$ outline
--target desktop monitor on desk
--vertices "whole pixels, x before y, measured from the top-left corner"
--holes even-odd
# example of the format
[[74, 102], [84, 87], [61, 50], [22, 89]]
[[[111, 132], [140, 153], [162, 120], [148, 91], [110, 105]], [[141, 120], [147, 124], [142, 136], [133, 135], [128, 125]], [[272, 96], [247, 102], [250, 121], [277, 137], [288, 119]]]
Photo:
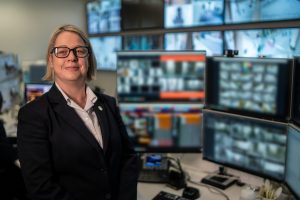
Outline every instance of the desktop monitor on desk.
[[285, 182], [291, 190], [297, 197], [299, 200], [300, 196], [300, 169], [299, 165], [300, 161], [300, 153], [299, 155], [300, 149], [300, 129], [297, 127], [290, 126], [288, 129], [287, 143], [286, 158], [286, 159]]
[[269, 121], [256, 118], [252, 118], [239, 115], [235, 115], [221, 112], [203, 109], [203, 158], [216, 163], [267, 178], [280, 181], [284, 181], [285, 162], [287, 134], [287, 124], [273, 121]]
[[204, 51], [127, 51], [123, 52], [118, 52], [117, 59], [117, 89], [119, 102], [124, 103], [142, 103], [173, 102], [196, 103], [203, 103], [205, 95], [204, 92], [204, 76], [206, 55]]
[[291, 81], [292, 64], [292, 60], [286, 59], [249, 58], [227, 57], [208, 57], [206, 65], [206, 79], [205, 86], [206, 95], [205, 104], [206, 108], [238, 114], [285, 122], [289, 119], [290, 111]]
[[52, 83], [25, 83], [24, 93], [24, 97], [25, 103], [27, 103], [39, 97], [48, 91], [49, 91], [52, 86]]

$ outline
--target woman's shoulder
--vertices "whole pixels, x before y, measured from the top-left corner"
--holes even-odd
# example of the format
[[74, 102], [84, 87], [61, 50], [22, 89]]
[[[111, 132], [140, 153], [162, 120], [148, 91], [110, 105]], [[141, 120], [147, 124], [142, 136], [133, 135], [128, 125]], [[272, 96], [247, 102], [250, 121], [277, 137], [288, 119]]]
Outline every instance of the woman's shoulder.
[[47, 110], [48, 106], [48, 101], [46, 95], [47, 94], [43, 94], [43, 95], [25, 104], [21, 107], [19, 112], [32, 113], [30, 114], [38, 113], [42, 113]]

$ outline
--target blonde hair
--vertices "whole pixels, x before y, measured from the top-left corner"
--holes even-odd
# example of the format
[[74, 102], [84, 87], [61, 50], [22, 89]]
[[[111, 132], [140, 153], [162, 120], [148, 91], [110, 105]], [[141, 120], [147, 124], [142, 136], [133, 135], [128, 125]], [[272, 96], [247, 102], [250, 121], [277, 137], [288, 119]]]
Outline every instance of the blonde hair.
[[96, 69], [96, 61], [91, 44], [86, 34], [77, 27], [73, 25], [67, 24], [69, 25], [64, 25], [57, 28], [52, 35], [49, 41], [47, 50], [46, 61], [47, 67], [46, 72], [42, 79], [45, 80], [50, 81], [54, 81], [54, 74], [49, 62], [49, 55], [51, 54], [52, 50], [54, 47], [55, 42], [59, 34], [66, 31], [71, 32], [76, 34], [84, 41], [85, 45], [89, 48], [88, 62], [89, 68], [88, 66], [87, 77], [87, 81], [91, 81], [95, 77]]

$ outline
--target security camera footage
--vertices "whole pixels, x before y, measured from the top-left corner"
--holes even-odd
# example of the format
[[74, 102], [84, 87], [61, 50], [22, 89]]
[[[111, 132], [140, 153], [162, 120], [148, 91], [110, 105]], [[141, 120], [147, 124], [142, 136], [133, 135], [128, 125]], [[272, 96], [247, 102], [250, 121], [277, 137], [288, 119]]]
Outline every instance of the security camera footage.
[[207, 58], [206, 79], [206, 106], [213, 109], [233, 112], [240, 114], [245, 114], [260, 117], [287, 121], [289, 114], [289, 104], [291, 81], [291, 69], [292, 65], [290, 60], [284, 59], [271, 59], [249, 58], [242, 58], [215, 57], [211, 58]]
[[284, 179], [287, 132], [287, 125], [283, 123], [277, 123], [273, 121], [265, 121], [252, 118], [248, 118], [241, 116], [236, 116], [228, 114], [205, 111], [203, 111], [203, 157], [208, 160], [255, 174], [265, 177], [280, 180]]
[[121, 102], [134, 102], [139, 103], [148, 102], [203, 102], [205, 97], [204, 86], [204, 80], [205, 58], [206, 60], [205, 52], [201, 51], [197, 52], [155, 52], [151, 51], [135, 52], [129, 51], [131, 52], [118, 52], [117, 83], [117, 90], [120, 103]]
[[120, 107], [121, 115], [126, 126], [129, 135], [134, 143], [135, 149], [140, 152], [199, 152], [201, 149], [201, 130], [202, 120], [201, 105], [197, 104], [192, 105], [182, 104], [122, 104], [121, 102]]

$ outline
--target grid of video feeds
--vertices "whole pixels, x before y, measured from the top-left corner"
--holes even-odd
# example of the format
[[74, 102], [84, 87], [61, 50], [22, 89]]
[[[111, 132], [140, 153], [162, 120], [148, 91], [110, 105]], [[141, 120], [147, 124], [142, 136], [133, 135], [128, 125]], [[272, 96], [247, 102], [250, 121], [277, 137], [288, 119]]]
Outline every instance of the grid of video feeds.
[[238, 169], [279, 180], [284, 180], [287, 133], [287, 124], [270, 121], [266, 121], [253, 118], [248, 118], [244, 116], [227, 114], [223, 113], [204, 110], [203, 113], [203, 126], [204, 138], [203, 157], [209, 160], [234, 167]]
[[164, 0], [165, 4], [164, 9], [165, 17], [164, 21], [165, 25], [165, 28], [185, 27], [189, 27], [203, 25], [216, 25], [223, 24], [223, 16], [224, 4], [223, 0]]
[[203, 102], [205, 97], [204, 90], [204, 80], [205, 58], [206, 60], [205, 52], [201, 51], [197, 52], [172, 52], [120, 52], [118, 55], [117, 80], [117, 91], [120, 102], [175, 102]]
[[25, 102], [27, 103], [34, 100], [42, 95], [48, 91], [49, 91], [52, 86], [52, 84], [50, 83], [26, 83], [25, 86], [25, 90], [24, 88], [25, 94]]
[[19, 92], [20, 76], [20, 71], [17, 58], [16, 55], [12, 54], [0, 54], [0, 84], [1, 86], [0, 91], [3, 99], [2, 112], [8, 112], [12, 107], [14, 105], [18, 103], [19, 96], [20, 90]]
[[292, 190], [299, 199], [300, 197], [300, 189], [299, 185], [300, 181], [300, 169], [299, 171], [300, 156], [299, 151], [300, 153], [300, 131], [299, 127], [294, 127], [290, 126], [288, 129], [288, 144], [287, 149], [286, 168], [286, 172], [285, 181], [287, 184]]
[[283, 120], [287, 120], [289, 115], [289, 101], [291, 82], [290, 78], [292, 65], [290, 60], [284, 59], [270, 59], [248, 58], [237, 58], [216, 57], [212, 58], [208, 58], [207, 66], [209, 66], [206, 71], [207, 73], [207, 97], [206, 101], [207, 107], [223, 110], [229, 110], [239, 112], [243, 111], [261, 116], [269, 115], [270, 117]]
[[120, 14], [121, 8], [121, 0], [96, 0], [88, 2], [87, 2], [86, 6], [87, 18], [87, 23], [88, 33], [90, 34], [94, 34], [110, 32], [117, 32], [121, 30], [120, 22], [121, 20]]
[[225, 23], [245, 23], [263, 21], [285, 20], [296, 19], [300, 18], [300, 14], [299, 12], [300, 6], [300, 2], [297, 0], [287, 0], [289, 1], [281, 0], [263, 0], [265, 1], [257, 0], [225, 0]]
[[127, 128], [127, 132], [134, 142], [136, 150], [140, 152], [151, 151], [151, 150], [160, 152], [161, 151], [199, 151], [201, 147], [201, 125], [202, 120], [201, 105], [190, 105], [184, 104], [180, 105], [176, 104], [150, 104], [146, 105], [136, 104], [120, 104], [120, 110], [122, 118]]
[[96, 58], [97, 64], [97, 69], [100, 70], [105, 70], [112, 71], [116, 70], [117, 60], [117, 56], [116, 52], [120, 50], [121, 50], [122, 42], [121, 36], [105, 36], [101, 37], [96, 37], [90, 38], [90, 41]]
[[300, 28], [288, 28], [282, 29], [263, 29], [243, 30], [229, 31], [225, 31], [224, 34], [225, 49], [235, 49], [239, 51], [239, 56], [248, 57], [262, 57], [285, 58], [291, 58], [295, 55], [300, 55]]

